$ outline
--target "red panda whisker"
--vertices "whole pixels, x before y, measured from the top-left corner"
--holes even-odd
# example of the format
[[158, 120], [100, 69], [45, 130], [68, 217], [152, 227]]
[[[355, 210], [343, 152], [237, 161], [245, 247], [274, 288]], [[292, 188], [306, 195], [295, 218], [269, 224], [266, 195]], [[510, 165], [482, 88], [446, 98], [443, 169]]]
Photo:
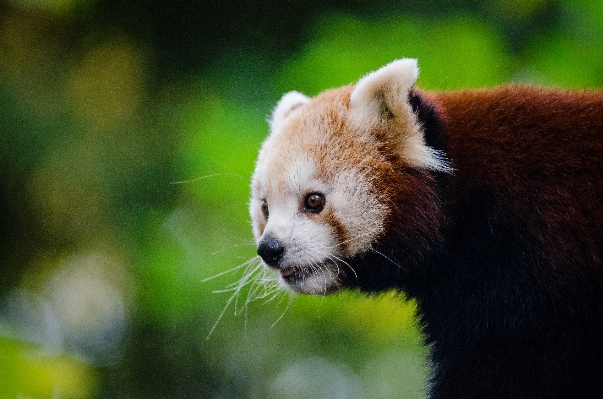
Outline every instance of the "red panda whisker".
[[[209, 339], [215, 330], [228, 309], [232, 303], [235, 316], [241, 313], [247, 314], [248, 306], [251, 302], [269, 297], [273, 295], [278, 295], [279, 289], [276, 279], [270, 277], [259, 256], [255, 256], [242, 264], [203, 281], [207, 281], [225, 274], [244, 268], [243, 274], [237, 281], [229, 284], [224, 289], [218, 290], [214, 290], [213, 293], [231, 293], [216, 321], [208, 333], [207, 339]], [[245, 287], [249, 287], [245, 300], [239, 306], [240, 296], [242, 291]]]
[[[325, 294], [327, 293], [328, 285], [329, 280], [324, 267], [324, 263], [316, 260], [309, 263], [309, 266], [313, 274], [317, 275], [322, 282], [322, 293]], [[306, 281], [308, 276], [302, 273], [302, 278]]]
[[259, 256], [255, 256], [239, 265], [225, 271], [220, 272], [214, 275], [201, 280], [200, 283], [204, 283], [227, 274], [229, 274], [238, 270], [244, 267], [248, 266], [248, 264], [254, 261], [259, 261]]
[[407, 269], [403, 266], [394, 261], [382, 253], [378, 251], [373, 248], [369, 248], [370, 251], [379, 255], [393, 264], [403, 270], [405, 270]]
[[227, 301], [216, 321], [210, 330], [205, 340], [209, 340], [211, 336], [226, 312], [228, 308], [236, 296], [233, 294]]
[[357, 236], [340, 242], [336, 244], [331, 246], [328, 246], [326, 247], [332, 249], [340, 246], [344, 246], [344, 245], [357, 240], [361, 239], [365, 237], [374, 235], [373, 231], [368, 233], [362, 234]]
[[245, 246], [256, 246], [255, 242], [247, 240], [240, 244], [235, 244], [226, 248], [221, 249], [210, 253], [212, 256], [237, 248]]
[[274, 328], [276, 326], [289, 310], [291, 307], [293, 299], [293, 296], [289, 296], [289, 300], [286, 307], [279, 317], [277, 319], [271, 326], [271, 328]]
[[241, 175], [230, 173], [213, 173], [215, 174], [211, 174], [187, 180], [177, 181], [170, 182], [169, 184], [173, 185], [178, 184], [186, 184], [191, 183], [210, 178], [219, 177], [236, 177], [245, 180], [247, 178]]
[[354, 274], [357, 279], [358, 277], [358, 276], [356, 272], [352, 266], [347, 262], [339, 257], [331, 254], [332, 255], [327, 255], [329, 259], [333, 260], [333, 262], [337, 267], [339, 273], [339, 264], [341, 263], [347, 266]]

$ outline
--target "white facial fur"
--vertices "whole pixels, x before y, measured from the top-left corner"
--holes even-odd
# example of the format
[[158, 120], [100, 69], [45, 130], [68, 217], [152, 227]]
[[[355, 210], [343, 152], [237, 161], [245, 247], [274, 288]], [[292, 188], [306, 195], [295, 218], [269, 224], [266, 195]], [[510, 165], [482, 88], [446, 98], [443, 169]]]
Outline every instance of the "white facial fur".
[[[327, 294], [338, 288], [338, 276], [341, 272], [340, 268], [347, 268], [343, 259], [368, 249], [372, 241], [382, 228], [383, 210], [374, 195], [369, 192], [368, 178], [359, 170], [342, 170], [331, 178], [324, 177], [319, 164], [309, 152], [287, 153], [280, 156], [281, 150], [267, 142], [263, 148], [270, 154], [265, 160], [266, 164], [278, 163], [276, 168], [257, 168], [254, 180], [254, 192], [251, 204], [251, 211], [254, 216], [254, 232], [257, 243], [265, 235], [270, 234], [284, 244], [286, 251], [280, 263], [279, 268], [302, 268], [311, 271], [293, 284], [287, 284], [281, 278], [282, 285], [297, 292], [317, 294]], [[325, 196], [325, 209], [319, 214], [312, 214], [303, 211], [303, 199], [309, 192], [319, 192]], [[263, 198], [267, 201], [269, 209], [269, 217], [267, 221], [263, 220], [261, 205]], [[334, 223], [344, 226], [346, 237], [341, 237], [342, 231], [337, 231]], [[267, 179], [265, 172], [280, 171], [274, 178]], [[280, 168], [283, 158], [288, 161]], [[349, 268], [346, 272], [353, 273]]]
[[[391, 140], [409, 166], [428, 169], [445, 170], [446, 164], [424, 142], [422, 132], [408, 102], [408, 94], [418, 75], [416, 60], [398, 60], [360, 80], [354, 89], [349, 87], [326, 92], [312, 100], [297, 92], [287, 93], [278, 103], [270, 120], [271, 133], [262, 146], [252, 181], [252, 194], [250, 209], [256, 243], [268, 235], [277, 239], [286, 249], [277, 267], [283, 272], [282, 285], [296, 292], [315, 294], [327, 294], [340, 288], [342, 274], [353, 275], [354, 271], [345, 259], [368, 251], [377, 237], [382, 234], [388, 211], [388, 200], [378, 188], [383, 171], [390, 167], [373, 132], [377, 129], [392, 131]], [[304, 208], [304, 197], [310, 193], [321, 193], [325, 199], [324, 209], [318, 213], [307, 212]], [[262, 201], [268, 204], [269, 214], [267, 221], [262, 212]], [[295, 269], [295, 278], [288, 277], [283, 271]], [[384, 112], [393, 114], [393, 118], [384, 118]]]

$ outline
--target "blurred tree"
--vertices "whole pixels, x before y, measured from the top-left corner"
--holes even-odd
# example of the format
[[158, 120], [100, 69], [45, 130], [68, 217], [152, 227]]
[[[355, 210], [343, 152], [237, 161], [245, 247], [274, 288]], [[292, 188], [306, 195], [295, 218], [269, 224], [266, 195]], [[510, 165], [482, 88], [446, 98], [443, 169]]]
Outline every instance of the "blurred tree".
[[[287, 295], [262, 296], [245, 277], [244, 262], [255, 254], [247, 217], [248, 183], [256, 153], [267, 129], [265, 119], [283, 91], [297, 89], [312, 95], [330, 87], [351, 83], [372, 69], [402, 56], [418, 57], [421, 69], [419, 86], [430, 89], [489, 86], [512, 81], [583, 87], [603, 86], [603, 2], [596, 0], [349, 1], [236, 1], [0, 0], [0, 361], [0, 397], [30, 396], [64, 398], [276, 397], [297, 392], [291, 375], [313, 376], [318, 369], [326, 381], [317, 388], [337, 395], [352, 387], [368, 398], [424, 397], [424, 350], [412, 319], [414, 308], [397, 295], [368, 299], [349, 292], [326, 298], [297, 297], [291, 303]], [[343, 381], [341, 391], [333, 391], [329, 379]], [[220, 318], [210, 340], [205, 339]]]

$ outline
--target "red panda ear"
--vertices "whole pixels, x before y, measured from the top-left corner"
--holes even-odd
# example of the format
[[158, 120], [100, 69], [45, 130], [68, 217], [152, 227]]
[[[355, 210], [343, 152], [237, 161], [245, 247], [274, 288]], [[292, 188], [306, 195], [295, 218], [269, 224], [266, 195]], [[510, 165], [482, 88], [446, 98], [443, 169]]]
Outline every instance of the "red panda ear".
[[409, 94], [417, 79], [419, 71], [416, 59], [401, 59], [392, 62], [360, 79], [353, 90], [350, 99], [350, 116], [352, 123], [363, 131], [371, 132], [376, 127], [381, 127], [387, 134], [387, 140], [391, 141], [399, 151], [400, 156], [410, 166], [425, 169], [449, 172], [450, 168], [443, 155], [426, 145], [422, 128], [415, 115], [409, 102]]
[[300, 106], [304, 105], [310, 101], [308, 97], [300, 93], [295, 91], [291, 91], [283, 95], [283, 96], [279, 101], [274, 109], [269, 123], [272, 131], [280, 125], [292, 111]]
[[401, 59], [392, 62], [360, 79], [352, 92], [350, 101], [355, 116], [366, 122], [377, 123], [387, 123], [390, 118], [405, 117], [411, 109], [408, 100], [408, 95], [417, 80], [419, 71], [416, 59]]

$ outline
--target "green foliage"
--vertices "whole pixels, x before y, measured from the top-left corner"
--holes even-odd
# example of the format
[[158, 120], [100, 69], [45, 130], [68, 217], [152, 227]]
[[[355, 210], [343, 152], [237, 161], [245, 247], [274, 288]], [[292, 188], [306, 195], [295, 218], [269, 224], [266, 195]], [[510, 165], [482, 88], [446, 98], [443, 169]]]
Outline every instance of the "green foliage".
[[[427, 90], [487, 87], [511, 81], [575, 87], [603, 86], [603, 2], [595, 0], [493, 0], [452, 6], [447, 1], [409, 2], [405, 9], [391, 2], [358, 3], [350, 13], [336, 2], [318, 6], [306, 15], [303, 2], [266, 2], [264, 7], [278, 7], [278, 26], [296, 25], [296, 31], [267, 30], [268, 20], [252, 38], [236, 34], [237, 23], [246, 20], [245, 33], [257, 18], [221, 8], [222, 1], [190, 5], [232, 16], [232, 27], [219, 20], [200, 37], [183, 41], [199, 45], [179, 55], [180, 42], [168, 43], [142, 16], [157, 11], [147, 4], [135, 2], [120, 31], [98, 16], [123, 10], [107, 2], [54, 2], [67, 12], [47, 11], [15, 2], [0, 11], [0, 161], [4, 174], [0, 187], [0, 210], [5, 217], [1, 238], [3, 277], [0, 293], [9, 298], [13, 289], [32, 291], [44, 306], [34, 312], [31, 302], [11, 308], [10, 301], [0, 301], [0, 397], [129, 398], [199, 397], [264, 398], [300, 397], [309, 384], [294, 376], [324, 376], [315, 389], [335, 397], [351, 387], [362, 398], [424, 397], [425, 354], [414, 319], [415, 305], [396, 293], [368, 298], [353, 292], [324, 297], [290, 297], [283, 293], [263, 297], [248, 283], [235, 293], [255, 250], [247, 212], [249, 181], [260, 145], [267, 133], [266, 117], [283, 92], [295, 89], [311, 96], [332, 87], [355, 83], [359, 77], [399, 57], [418, 57], [421, 72], [417, 86]], [[166, 66], [187, 61], [206, 49], [203, 66], [186, 74], [168, 72]], [[80, 268], [98, 279], [60, 286], [68, 270]], [[68, 305], [57, 300], [56, 287], [74, 288], [74, 300]], [[114, 314], [115, 329], [100, 337], [97, 323]], [[62, 32], [91, 25], [81, 42]], [[101, 344], [118, 355], [105, 357], [90, 349]], [[41, 356], [39, 349], [47, 347], [53, 336], [55, 356]], [[174, 17], [188, 19], [180, 3]], [[218, 34], [233, 30], [227, 41]]]
[[62, 355], [46, 354], [33, 346], [14, 340], [7, 339], [0, 336], [0, 373], [2, 380], [0, 387], [0, 398], [32, 397], [59, 397], [69, 399], [78, 399], [91, 397], [97, 387], [97, 378], [90, 366], [71, 357]]
[[568, 2], [563, 4], [563, 12], [567, 25], [562, 29], [536, 36], [525, 55], [526, 68], [532, 72], [528, 78], [543, 84], [577, 88], [582, 87], [596, 87], [601, 85], [603, 81], [603, 21], [603, 5], [597, 1], [582, 0], [584, 1]]
[[295, 89], [313, 95], [325, 89], [353, 83], [361, 76], [397, 58], [409, 57], [419, 59], [421, 74], [419, 85], [425, 88], [452, 89], [466, 87], [492, 86], [509, 79], [510, 56], [505, 51], [502, 38], [486, 23], [475, 18], [455, 16], [444, 20], [435, 20], [406, 16], [399, 16], [376, 20], [363, 20], [350, 16], [337, 16], [321, 20], [316, 37], [297, 55], [289, 62], [285, 64], [277, 78], [279, 88], [285, 91]]

